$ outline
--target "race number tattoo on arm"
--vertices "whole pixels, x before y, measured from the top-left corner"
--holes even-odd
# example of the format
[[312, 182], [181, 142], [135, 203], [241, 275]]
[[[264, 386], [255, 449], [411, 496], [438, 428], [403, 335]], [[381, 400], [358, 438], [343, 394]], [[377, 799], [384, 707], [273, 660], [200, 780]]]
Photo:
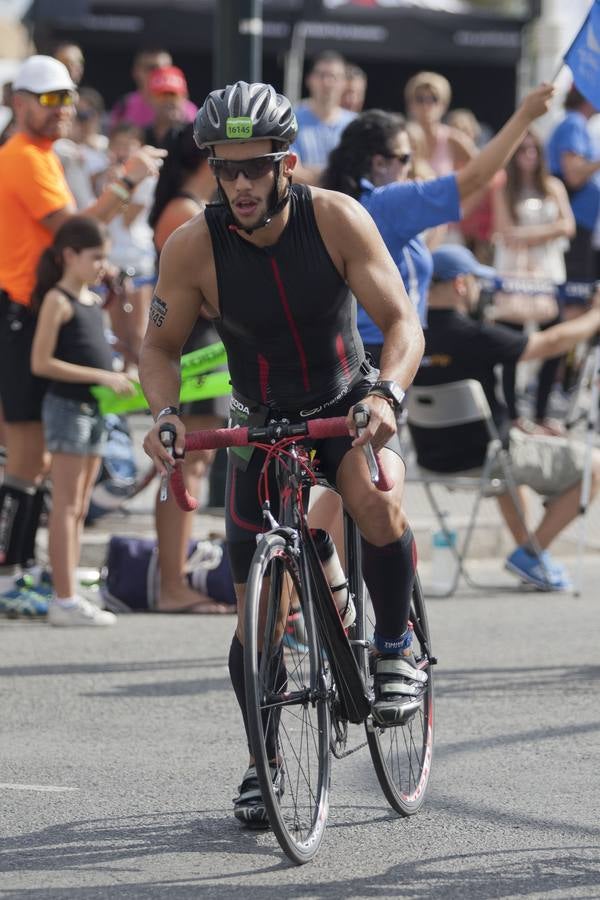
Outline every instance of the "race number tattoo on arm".
[[160, 328], [164, 323], [167, 313], [167, 304], [154, 293], [151, 303], [149, 313], [149, 318], [155, 326]]

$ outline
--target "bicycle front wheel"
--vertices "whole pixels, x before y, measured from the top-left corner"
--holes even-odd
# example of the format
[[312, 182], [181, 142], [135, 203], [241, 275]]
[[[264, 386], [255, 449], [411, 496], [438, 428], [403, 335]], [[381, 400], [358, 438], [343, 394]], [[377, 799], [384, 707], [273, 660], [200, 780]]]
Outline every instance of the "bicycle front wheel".
[[421, 586], [417, 575], [415, 581], [410, 616], [414, 629], [413, 649], [417, 662], [428, 674], [427, 688], [422, 705], [408, 722], [403, 725], [380, 729], [370, 718], [367, 724], [367, 738], [374, 767], [383, 792], [390, 805], [402, 816], [413, 816], [420, 808], [425, 798], [431, 770], [433, 747], [434, 700], [429, 627]]
[[[249, 732], [259, 782], [271, 826], [283, 850], [294, 863], [302, 864], [314, 857], [322, 839], [327, 817], [330, 779], [330, 735], [329, 692], [322, 661], [323, 657], [314, 622], [307, 584], [284, 534], [273, 533], [261, 539], [254, 556], [247, 585], [245, 617], [244, 664]], [[299, 608], [303, 611], [305, 631], [301, 641], [286, 634], [286, 627], [290, 610]]]

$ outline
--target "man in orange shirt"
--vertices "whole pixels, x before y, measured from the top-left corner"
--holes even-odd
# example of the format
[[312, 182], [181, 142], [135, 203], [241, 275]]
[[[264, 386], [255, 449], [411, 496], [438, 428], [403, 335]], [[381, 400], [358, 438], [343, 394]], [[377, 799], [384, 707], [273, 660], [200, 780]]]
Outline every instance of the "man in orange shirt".
[[[25, 589], [15, 578], [34, 556], [35, 536], [43, 501], [43, 493], [40, 487], [45, 467], [43, 433], [40, 419], [44, 382], [31, 374], [30, 355], [35, 323], [30, 306], [30, 296], [40, 255], [51, 243], [55, 232], [77, 209], [52, 143], [69, 134], [75, 109], [76, 88], [64, 64], [51, 57], [37, 55], [28, 58], [16, 73], [13, 84], [16, 133], [0, 150], [0, 392], [6, 424], [7, 463], [4, 481], [0, 488], [0, 612], [12, 615], [44, 615], [47, 607], [37, 593]], [[145, 146], [129, 160], [120, 177], [109, 184], [97, 201], [84, 213], [106, 222], [123, 209], [136, 185], [148, 175], [156, 174], [165, 152]]]

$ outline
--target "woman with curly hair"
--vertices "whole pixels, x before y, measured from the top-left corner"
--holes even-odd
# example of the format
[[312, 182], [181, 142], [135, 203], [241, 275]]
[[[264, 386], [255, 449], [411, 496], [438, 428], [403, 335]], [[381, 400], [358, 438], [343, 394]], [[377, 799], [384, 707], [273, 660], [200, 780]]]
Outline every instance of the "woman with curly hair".
[[[411, 151], [405, 120], [401, 115], [380, 110], [365, 111], [347, 126], [336, 149], [330, 154], [328, 166], [323, 175], [321, 186], [352, 195], [369, 211], [399, 269], [410, 297], [418, 310], [422, 324], [426, 325], [426, 301], [433, 268], [431, 254], [420, 235], [424, 230], [461, 219], [461, 207], [465, 200], [481, 189], [500, 168], [504, 166], [522, 139], [532, 121], [544, 113], [553, 91], [550, 85], [542, 85], [528, 94], [520, 106], [494, 138], [472, 159], [458, 171], [430, 180], [410, 182]], [[383, 340], [381, 332], [359, 306], [358, 326], [367, 349], [377, 362]]]

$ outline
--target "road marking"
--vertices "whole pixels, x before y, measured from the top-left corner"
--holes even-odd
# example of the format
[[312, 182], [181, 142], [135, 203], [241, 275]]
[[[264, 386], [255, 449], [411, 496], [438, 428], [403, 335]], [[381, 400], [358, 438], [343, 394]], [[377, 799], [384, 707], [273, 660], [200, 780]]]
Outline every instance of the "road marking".
[[78, 791], [77, 787], [54, 786], [50, 785], [18, 784], [20, 783], [0, 783], [0, 789], [31, 791], [54, 792], [61, 792]]

